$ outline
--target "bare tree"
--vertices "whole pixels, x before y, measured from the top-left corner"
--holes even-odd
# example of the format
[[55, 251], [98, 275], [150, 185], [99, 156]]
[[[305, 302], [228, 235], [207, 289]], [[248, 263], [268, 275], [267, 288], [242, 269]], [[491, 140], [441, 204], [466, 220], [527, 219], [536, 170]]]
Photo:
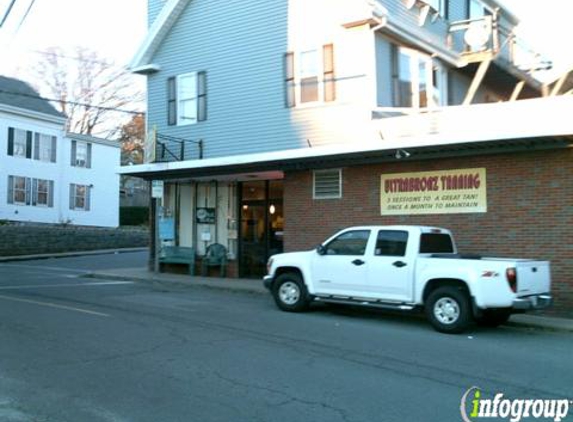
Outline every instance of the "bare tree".
[[82, 47], [77, 47], [71, 55], [60, 48], [54, 46], [44, 53], [45, 59], [39, 63], [36, 69], [37, 88], [47, 97], [55, 99], [59, 102], [59, 110], [68, 115], [68, 123], [67, 130], [72, 132], [91, 135], [100, 135], [104, 132], [107, 138], [115, 136], [127, 116], [122, 110], [141, 108], [143, 96], [141, 92], [134, 83], [134, 76], [122, 68], [118, 68], [111, 62], [101, 57], [95, 52]]

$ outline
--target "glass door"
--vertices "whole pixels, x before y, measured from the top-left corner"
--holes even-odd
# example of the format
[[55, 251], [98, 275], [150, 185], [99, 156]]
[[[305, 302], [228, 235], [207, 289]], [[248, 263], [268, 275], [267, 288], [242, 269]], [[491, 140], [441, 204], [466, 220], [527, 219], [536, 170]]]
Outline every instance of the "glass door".
[[262, 277], [266, 271], [266, 263], [270, 255], [283, 252], [283, 228], [284, 220], [283, 216], [282, 181], [254, 181], [241, 183], [239, 187], [240, 191], [240, 231], [239, 260], [240, 266], [239, 271], [241, 277]]

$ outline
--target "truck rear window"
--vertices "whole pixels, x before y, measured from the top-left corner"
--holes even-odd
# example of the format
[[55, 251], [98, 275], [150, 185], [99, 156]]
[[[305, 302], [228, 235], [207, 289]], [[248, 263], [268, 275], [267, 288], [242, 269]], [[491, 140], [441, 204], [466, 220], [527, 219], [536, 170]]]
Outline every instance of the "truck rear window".
[[437, 233], [423, 233], [421, 236], [420, 253], [453, 253], [454, 251], [453, 245], [451, 237], [447, 234]]

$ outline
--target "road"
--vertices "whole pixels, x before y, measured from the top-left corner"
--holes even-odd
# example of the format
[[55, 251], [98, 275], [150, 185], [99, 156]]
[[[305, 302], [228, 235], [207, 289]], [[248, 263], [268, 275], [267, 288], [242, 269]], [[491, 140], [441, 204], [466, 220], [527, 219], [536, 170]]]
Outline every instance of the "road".
[[0, 264], [0, 422], [168, 422], [345, 421], [459, 421], [461, 396], [473, 385], [480, 388], [484, 397], [500, 392], [509, 398], [573, 398], [573, 365], [570, 358], [573, 342], [571, 333], [519, 328], [475, 329], [466, 335], [452, 336], [435, 333], [422, 317], [381, 312], [321, 307], [300, 315], [279, 312], [269, 296], [193, 287], [114, 282], [77, 277], [90, 270], [145, 265], [145, 254], [132, 253], [6, 263]]

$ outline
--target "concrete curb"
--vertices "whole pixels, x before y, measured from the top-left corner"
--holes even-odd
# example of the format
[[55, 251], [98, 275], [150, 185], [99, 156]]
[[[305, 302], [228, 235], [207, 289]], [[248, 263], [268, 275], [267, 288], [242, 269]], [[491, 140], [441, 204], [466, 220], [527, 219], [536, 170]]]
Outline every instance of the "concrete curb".
[[138, 247], [136, 248], [129, 248], [107, 249], [103, 250], [81, 251], [42, 254], [24, 255], [4, 256], [0, 256], [0, 262], [20, 261], [35, 260], [55, 258], [75, 257], [80, 256], [98, 255], [109, 254], [122, 253], [139, 252], [148, 250], [148, 247]]
[[230, 278], [200, 277], [196, 276], [192, 277], [186, 275], [170, 274], [159, 274], [149, 273], [143, 276], [135, 274], [121, 274], [95, 271], [79, 276], [83, 278], [100, 279], [112, 281], [130, 281], [160, 285], [190, 288], [194, 288], [198, 287], [221, 290], [232, 292], [238, 292], [263, 295], [269, 292], [263, 287], [262, 280], [228, 279]]
[[[83, 275], [82, 277], [118, 281], [131, 281], [162, 285], [192, 288], [201, 287], [205, 288], [262, 295], [268, 295], [269, 293], [264, 287], [261, 280], [227, 279], [207, 277], [201, 277], [164, 273], [156, 274], [140, 269], [135, 270], [131, 274], [128, 268], [127, 270], [120, 270], [122, 274], [107, 272], [94, 272]], [[562, 318], [543, 316], [532, 314], [514, 314], [505, 326], [526, 329], [539, 329], [557, 331], [573, 332], [573, 319]]]

